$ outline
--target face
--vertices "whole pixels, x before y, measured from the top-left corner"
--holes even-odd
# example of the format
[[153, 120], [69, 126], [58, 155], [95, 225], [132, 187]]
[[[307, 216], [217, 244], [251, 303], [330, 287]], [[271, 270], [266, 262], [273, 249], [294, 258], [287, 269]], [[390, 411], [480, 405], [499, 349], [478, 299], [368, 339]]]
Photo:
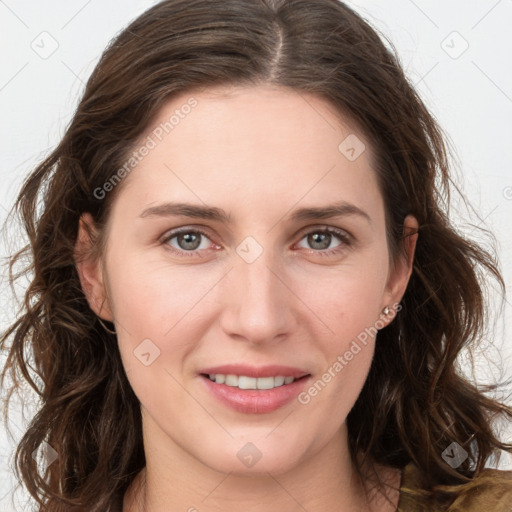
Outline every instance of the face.
[[[353, 125], [342, 123], [330, 105], [320, 98], [286, 89], [266, 87], [212, 88], [197, 94], [183, 94], [164, 106], [140, 141], [149, 148], [129, 173], [115, 201], [107, 228], [107, 246], [101, 262], [81, 265], [81, 281], [94, 311], [115, 323], [122, 360], [130, 382], [142, 406], [144, 429], [169, 447], [176, 447], [200, 463], [222, 472], [284, 471], [297, 466], [332, 443], [340, 442], [346, 418], [364, 384], [374, 351], [375, 331], [393, 320], [393, 304], [399, 303], [410, 274], [410, 261], [391, 261], [386, 238], [384, 202], [372, 166], [373, 155], [368, 141]], [[295, 376], [295, 382], [270, 389], [245, 390], [238, 387], [270, 387], [281, 382], [269, 376]], [[216, 383], [203, 374], [209, 373], [249, 376]], [[260, 455], [261, 459], [252, 465], [240, 462]], [[387, 305], [392, 313], [385, 318], [381, 312]], [[191, 205], [196, 209], [175, 207], [176, 203]], [[200, 209], [209, 209], [209, 215], [200, 215]]]

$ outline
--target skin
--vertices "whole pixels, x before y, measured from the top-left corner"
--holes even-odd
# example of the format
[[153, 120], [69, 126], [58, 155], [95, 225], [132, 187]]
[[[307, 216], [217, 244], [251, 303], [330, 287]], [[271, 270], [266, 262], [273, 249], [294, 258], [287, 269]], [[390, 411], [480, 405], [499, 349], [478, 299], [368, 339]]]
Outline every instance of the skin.
[[[364, 135], [348, 123], [341, 123], [332, 106], [321, 98], [285, 88], [249, 87], [211, 88], [193, 95], [199, 103], [126, 177], [108, 220], [106, 251], [99, 260], [88, 258], [77, 263], [82, 285], [92, 309], [102, 318], [114, 322], [127, 377], [141, 403], [147, 465], [124, 496], [124, 511], [269, 511], [320, 511], [395, 510], [399, 498], [396, 491], [388, 492], [389, 503], [378, 493], [366, 500], [349, 458], [346, 419], [366, 380], [374, 350], [374, 338], [306, 405], [295, 400], [270, 414], [246, 414], [232, 410], [209, 395], [198, 373], [207, 366], [243, 362], [257, 366], [281, 364], [299, 367], [319, 379], [359, 334], [381, 320], [380, 328], [394, 319], [383, 316], [382, 309], [399, 303], [410, 278], [417, 234], [406, 238], [406, 256], [391, 259], [386, 238], [384, 202], [372, 166], [372, 150]], [[145, 209], [171, 200], [220, 207], [232, 215], [233, 221], [229, 226], [210, 219], [164, 216], [139, 217]], [[322, 206], [343, 200], [368, 214], [295, 222], [288, 218], [299, 207]], [[166, 242], [164, 236], [177, 227], [200, 228], [207, 232], [187, 254], [177, 255], [168, 247], [187, 252], [187, 242], [176, 237]], [[348, 160], [337, 147], [350, 134], [355, 134], [367, 147], [355, 161]], [[171, 100], [161, 109], [142, 141], [191, 96], [189, 92]], [[143, 339], [151, 339], [161, 354], [147, 367], [133, 353]], [[250, 235], [263, 248], [260, 257], [248, 264], [235, 250]], [[349, 244], [333, 235], [324, 246], [307, 236], [329, 226], [349, 234]], [[241, 463], [236, 453], [250, 441], [263, 455], [251, 468]], [[83, 224], [94, 227], [90, 215], [83, 214], [77, 246], [77, 255], [90, 246]], [[378, 466], [379, 477], [398, 488], [401, 473]], [[416, 231], [417, 221], [411, 215], [405, 219], [404, 232]], [[319, 255], [329, 249], [339, 249], [329, 256]]]

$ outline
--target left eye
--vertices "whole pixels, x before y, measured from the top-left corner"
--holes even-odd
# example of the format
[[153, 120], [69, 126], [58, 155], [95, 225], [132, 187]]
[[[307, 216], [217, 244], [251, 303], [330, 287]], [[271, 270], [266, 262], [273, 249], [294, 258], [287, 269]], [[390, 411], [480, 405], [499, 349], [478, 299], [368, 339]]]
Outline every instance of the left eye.
[[[331, 253], [339, 250], [340, 246], [349, 245], [350, 240], [344, 232], [330, 228], [311, 231], [304, 236], [302, 240], [306, 239], [308, 245], [314, 249], [319, 249], [313, 252], [327, 253]], [[336, 247], [328, 249], [333, 240], [333, 237], [338, 239], [340, 242]]]

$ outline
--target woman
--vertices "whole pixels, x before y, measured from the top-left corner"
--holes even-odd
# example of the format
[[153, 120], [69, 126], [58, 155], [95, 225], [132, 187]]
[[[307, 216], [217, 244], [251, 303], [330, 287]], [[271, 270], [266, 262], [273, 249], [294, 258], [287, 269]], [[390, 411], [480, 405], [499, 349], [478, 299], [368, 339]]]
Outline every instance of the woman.
[[[481, 338], [485, 309], [481, 273], [504, 283], [491, 255], [456, 232], [447, 219], [441, 200], [450, 187], [447, 155], [441, 131], [405, 77], [397, 61], [368, 24], [338, 0], [199, 1], [165, 0], [141, 15], [110, 44], [88, 82], [84, 96], [60, 145], [26, 180], [16, 204], [24, 222], [34, 260], [23, 314], [4, 335], [3, 346], [12, 338], [5, 371], [30, 379], [23, 349], [31, 349], [41, 386], [42, 405], [17, 450], [16, 464], [25, 485], [44, 511], [169, 511], [301, 510], [372, 511], [511, 510], [512, 473], [484, 468], [489, 459], [512, 447], [495, 436], [490, 417], [512, 418], [512, 409], [489, 397], [458, 373], [455, 361], [461, 349]], [[32, 455], [43, 447], [47, 455], [41, 476]]]

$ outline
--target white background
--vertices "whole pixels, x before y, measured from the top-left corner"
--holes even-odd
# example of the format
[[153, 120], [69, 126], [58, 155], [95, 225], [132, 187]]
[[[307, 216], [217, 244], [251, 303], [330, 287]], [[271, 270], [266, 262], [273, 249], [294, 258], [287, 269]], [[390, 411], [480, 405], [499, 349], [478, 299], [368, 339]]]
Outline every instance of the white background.
[[[507, 285], [512, 283], [512, 242], [510, 238], [512, 213], [512, 74], [509, 69], [512, 58], [512, 0], [445, 0], [360, 0], [347, 2], [394, 42], [409, 77], [452, 141], [458, 161], [458, 183], [482, 218], [469, 218], [466, 212], [454, 217], [460, 228], [472, 236], [478, 235], [465, 221], [488, 228], [497, 236], [500, 257]], [[40, 2], [24, 0], [0, 0], [1, 65], [0, 70], [0, 222], [4, 221], [23, 177], [54, 147], [62, 136], [78, 101], [84, 84], [108, 41], [131, 20], [156, 2], [146, 0], [66, 0]], [[498, 347], [492, 350], [487, 344], [477, 361], [477, 377], [482, 381], [511, 376], [512, 370], [512, 348], [510, 342], [510, 304], [505, 302], [503, 311], [496, 319], [496, 332], [488, 338]], [[4, 434], [0, 439], [0, 511], [28, 510], [21, 505], [13, 506], [10, 480], [13, 444]], [[13, 314], [14, 307], [4, 277], [1, 286], [0, 328], [5, 327]], [[15, 438], [22, 434], [24, 421], [14, 415], [10, 427]], [[510, 458], [504, 457], [500, 467], [511, 468]], [[53, 46], [58, 46], [51, 56], [43, 55]], [[7, 248], [2, 244], [1, 254], [6, 255]]]

